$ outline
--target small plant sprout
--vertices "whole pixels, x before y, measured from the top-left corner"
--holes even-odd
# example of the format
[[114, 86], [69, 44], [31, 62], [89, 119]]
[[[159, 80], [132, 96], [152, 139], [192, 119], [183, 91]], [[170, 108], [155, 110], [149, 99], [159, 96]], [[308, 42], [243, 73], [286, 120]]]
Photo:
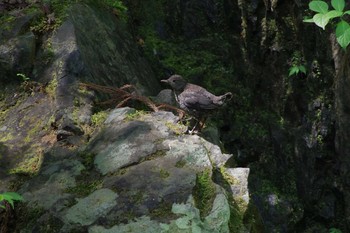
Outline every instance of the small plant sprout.
[[288, 76], [290, 77], [294, 75], [298, 75], [302, 73], [305, 74], [306, 74], [306, 69], [304, 65], [302, 64], [304, 63], [303, 60], [301, 53], [297, 51], [298, 52], [294, 52], [290, 62], [291, 65], [289, 69], [289, 73]]
[[17, 77], [20, 77], [23, 82], [26, 82], [30, 80], [31, 79], [24, 74], [22, 73], [17, 73]]
[[14, 208], [14, 202], [17, 201], [23, 201], [23, 197], [19, 194], [15, 192], [5, 192], [0, 194], [0, 208], [4, 208], [5, 210], [6, 206], [2, 203], [6, 202], [9, 203], [12, 208]]

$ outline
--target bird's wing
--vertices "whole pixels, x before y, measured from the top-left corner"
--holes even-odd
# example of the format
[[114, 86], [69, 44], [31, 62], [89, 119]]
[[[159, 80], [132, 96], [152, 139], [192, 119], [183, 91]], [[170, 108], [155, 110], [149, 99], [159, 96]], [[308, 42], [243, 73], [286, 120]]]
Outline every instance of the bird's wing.
[[196, 91], [191, 91], [187, 90], [186, 92], [182, 92], [179, 97], [180, 101], [184, 104], [186, 108], [190, 109], [203, 110], [209, 110], [214, 109], [218, 107], [213, 101], [213, 95]]

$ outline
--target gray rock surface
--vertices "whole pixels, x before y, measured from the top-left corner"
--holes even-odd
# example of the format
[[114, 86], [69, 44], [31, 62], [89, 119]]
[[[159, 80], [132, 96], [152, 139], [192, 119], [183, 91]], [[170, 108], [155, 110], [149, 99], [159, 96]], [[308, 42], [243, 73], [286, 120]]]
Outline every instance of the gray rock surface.
[[99, 189], [88, 196], [78, 201], [78, 203], [70, 208], [64, 216], [65, 222], [70, 223], [77, 223], [83, 226], [89, 225], [95, 222], [99, 218], [105, 215], [107, 215], [110, 210], [117, 204], [116, 199], [118, 195], [112, 191], [108, 189]]
[[[19, 191], [24, 197], [27, 208], [44, 210], [39, 218], [35, 220], [36, 224], [30, 224], [25, 230], [42, 229], [42, 227], [51, 224], [50, 219], [59, 222], [55, 227], [59, 232], [71, 232], [78, 229], [87, 232], [95, 233], [132, 232], [168, 232], [214, 232], [221, 233], [230, 232], [229, 227], [231, 216], [230, 202], [232, 199], [227, 197], [233, 190], [226, 190], [218, 184], [211, 183], [216, 187], [210, 194], [213, 198], [206, 200], [211, 207], [205, 215], [201, 216], [202, 210], [196, 200], [199, 186], [205, 191], [210, 183], [198, 183], [202, 172], [215, 170], [222, 166], [230, 156], [221, 153], [218, 147], [206, 141], [198, 136], [178, 134], [172, 130], [177, 124], [177, 117], [169, 112], [159, 112], [151, 113], [141, 112], [128, 108], [122, 108], [111, 111], [103, 124], [86, 146], [59, 161], [55, 159], [45, 161], [38, 175], [23, 183]], [[236, 187], [239, 192], [233, 193], [239, 198], [248, 197], [247, 182], [248, 170], [240, 169], [225, 172], [237, 180]]]
[[84, 4], [78, 4], [70, 10], [70, 18], [74, 26], [75, 33], [81, 57], [91, 76], [86, 79], [88, 81], [104, 85], [108, 85], [121, 86], [125, 84], [134, 84], [140, 92], [146, 95], [156, 95], [160, 90], [160, 83], [154, 78], [154, 74], [146, 60], [140, 56], [136, 43], [126, 29], [126, 25], [119, 19], [117, 19], [110, 13], [106, 11], [100, 6], [92, 4], [88, 5]]

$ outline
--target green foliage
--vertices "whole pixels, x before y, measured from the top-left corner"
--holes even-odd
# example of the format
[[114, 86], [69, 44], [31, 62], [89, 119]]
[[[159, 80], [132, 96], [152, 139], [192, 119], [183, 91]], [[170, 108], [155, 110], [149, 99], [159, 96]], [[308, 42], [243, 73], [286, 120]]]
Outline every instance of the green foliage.
[[110, 7], [114, 9], [116, 14], [117, 15], [124, 19], [128, 18], [127, 17], [127, 13], [126, 15], [128, 9], [127, 8], [123, 3], [121, 0], [104, 0], [105, 4]]
[[297, 74], [302, 73], [306, 74], [306, 69], [304, 65], [297, 65], [299, 66], [294, 66], [290, 67], [288, 76], [299, 75]]
[[105, 3], [110, 6], [121, 11], [121, 12], [125, 12], [127, 11], [127, 7], [124, 5], [122, 1], [118, 0], [105, 0]]
[[288, 76], [291, 77], [289, 76], [297, 75], [302, 74], [300, 73], [306, 74], [306, 69], [303, 63], [304, 63], [301, 53], [298, 51], [297, 51], [293, 53], [293, 56], [291, 60], [291, 67], [289, 68], [289, 72]]
[[330, 228], [329, 231], [329, 233], [342, 233], [342, 231], [336, 228]]
[[[42, 2], [44, 3], [42, 4], [48, 4], [50, 7], [50, 12], [42, 12], [43, 14], [31, 23], [30, 29], [35, 33], [38, 34], [42, 34], [49, 31], [52, 31], [58, 28], [64, 21], [67, 18], [68, 14], [67, 12], [70, 6], [75, 3], [80, 1], [76, 0], [46, 0]], [[34, 5], [33, 8], [36, 8], [37, 11], [42, 11], [40, 5]], [[36, 9], [31, 9], [34, 10]]]
[[318, 0], [314, 0], [309, 3], [309, 9], [317, 13], [312, 18], [303, 20], [308, 23], [314, 23], [318, 26], [324, 29], [331, 19], [338, 18], [340, 19], [336, 25], [336, 35], [337, 41], [341, 47], [345, 49], [350, 43], [350, 26], [344, 19], [344, 15], [350, 15], [350, 11], [344, 11], [345, 5], [345, 0], [332, 0], [331, 3], [333, 10], [329, 10], [329, 6], [326, 2]]
[[17, 75], [17, 77], [21, 78], [22, 82], [26, 82], [30, 80], [30, 78], [25, 75], [26, 74], [20, 73], [15, 74]]
[[17, 201], [23, 201], [23, 197], [19, 194], [15, 192], [4, 192], [6, 193], [1, 193], [0, 196], [0, 208], [5, 208], [3, 209], [7, 208], [3, 205], [1, 203], [4, 201], [8, 202], [11, 206], [13, 209], [14, 207], [14, 202]]

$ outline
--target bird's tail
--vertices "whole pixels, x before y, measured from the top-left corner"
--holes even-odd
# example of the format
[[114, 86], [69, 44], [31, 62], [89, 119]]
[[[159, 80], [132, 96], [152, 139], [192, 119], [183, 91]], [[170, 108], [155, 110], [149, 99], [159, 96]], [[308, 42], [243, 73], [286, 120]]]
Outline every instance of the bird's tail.
[[224, 102], [227, 101], [231, 100], [233, 96], [234, 95], [230, 92], [228, 92], [225, 94], [220, 96], [220, 101]]

